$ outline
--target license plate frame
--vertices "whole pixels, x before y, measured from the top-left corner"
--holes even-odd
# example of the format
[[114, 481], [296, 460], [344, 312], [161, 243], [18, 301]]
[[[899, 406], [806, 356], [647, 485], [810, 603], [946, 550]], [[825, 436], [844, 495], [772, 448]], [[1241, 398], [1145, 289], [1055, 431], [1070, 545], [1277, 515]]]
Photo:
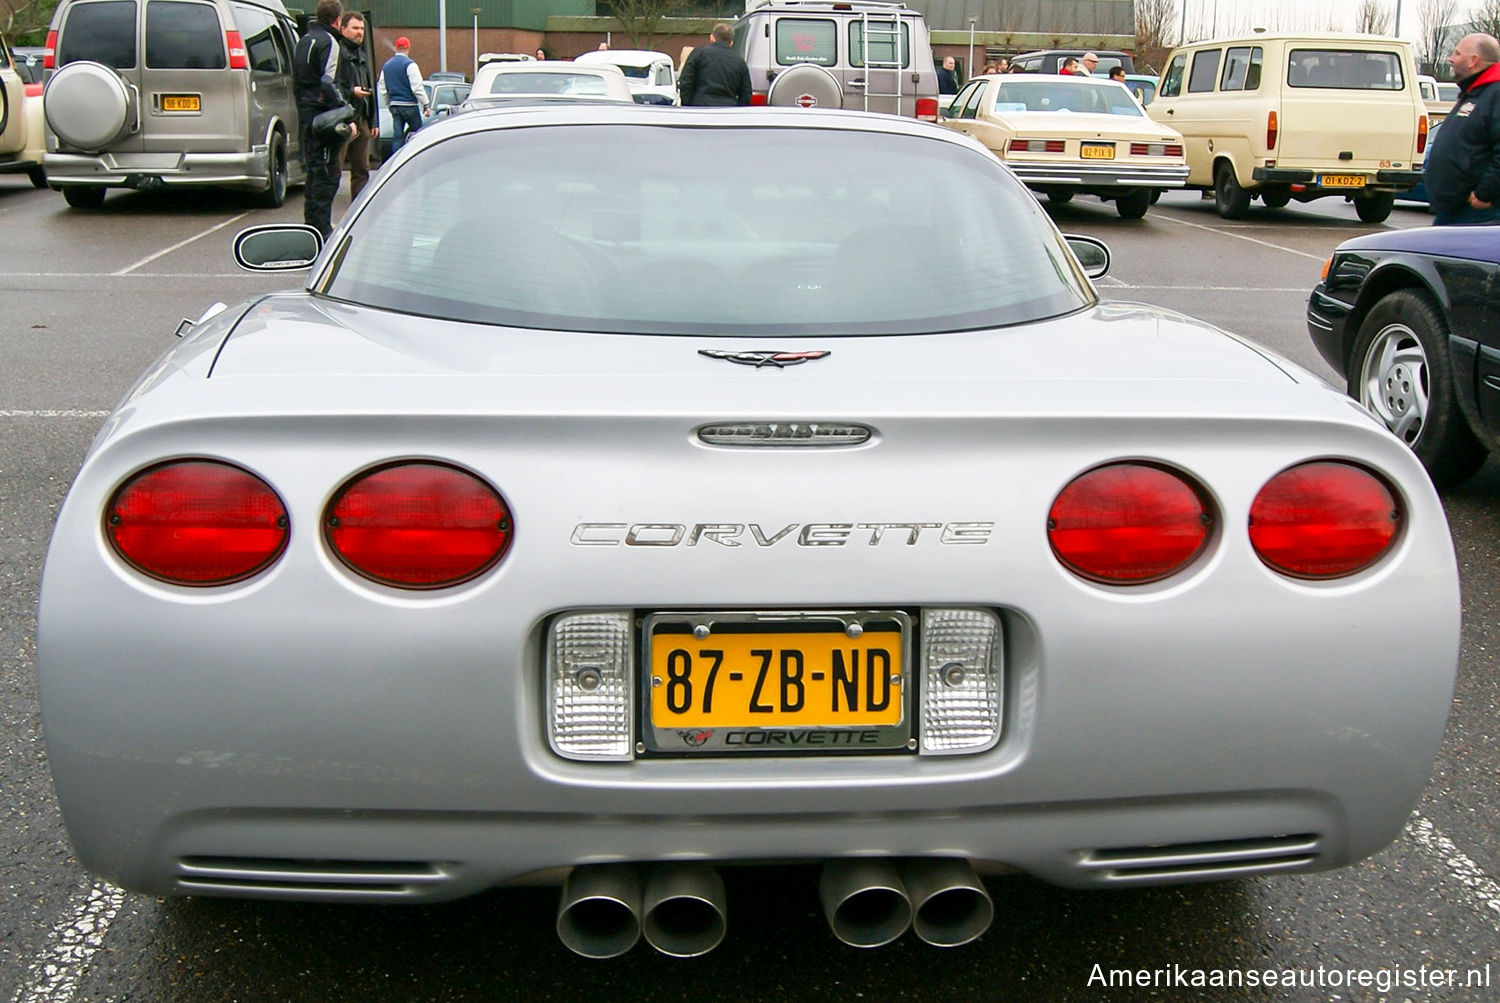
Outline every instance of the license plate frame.
[[201, 95], [193, 94], [162, 94], [160, 98], [160, 106], [163, 112], [170, 113], [201, 113]]
[[[780, 610], [776, 611], [662, 611], [642, 618], [637, 716], [643, 753], [650, 755], [831, 755], [914, 752], [913, 722], [916, 703], [912, 616], [901, 610]], [[788, 651], [801, 657], [792, 661], [806, 706], [801, 712], [785, 712], [782, 675]], [[669, 680], [668, 660], [678, 651], [673, 670], [694, 684], [690, 690]], [[707, 676], [717, 674], [708, 713], [704, 711]], [[851, 715], [847, 706], [850, 693], [865, 702]], [[747, 701], [753, 697], [770, 712], [750, 712]], [[845, 705], [843, 714], [834, 714], [827, 706], [834, 700]], [[675, 707], [668, 707], [668, 687], [673, 686]], [[883, 694], [887, 701], [883, 709], [873, 710]], [[835, 678], [835, 649], [841, 677]]]
[[1116, 160], [1116, 145], [1112, 142], [1087, 142], [1080, 142], [1080, 158], [1087, 160]]
[[1367, 185], [1367, 179], [1364, 175], [1350, 174], [1319, 174], [1315, 180], [1320, 187], [1329, 188], [1354, 189], [1363, 188]]

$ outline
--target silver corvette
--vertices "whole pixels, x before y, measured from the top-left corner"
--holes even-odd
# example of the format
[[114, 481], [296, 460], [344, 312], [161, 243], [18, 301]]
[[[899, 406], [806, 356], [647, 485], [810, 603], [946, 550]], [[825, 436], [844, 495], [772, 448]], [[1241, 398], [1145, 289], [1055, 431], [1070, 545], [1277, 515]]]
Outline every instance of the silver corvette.
[[816, 861], [830, 929], [844, 943], [877, 947], [905, 932], [944, 946], [978, 937], [993, 913], [985, 876], [1012, 869], [1067, 887], [1117, 887], [1333, 868], [1371, 855], [1396, 837], [1423, 788], [1445, 725], [1460, 639], [1457, 568], [1442, 509], [1411, 450], [1315, 377], [1243, 340], [1172, 312], [1101, 302], [1089, 279], [1108, 267], [1104, 246], [1060, 235], [1025, 188], [977, 143], [924, 123], [855, 113], [578, 107], [479, 112], [422, 130], [368, 188], [328, 244], [290, 224], [241, 234], [235, 253], [247, 267], [309, 269], [305, 287], [204, 315], [140, 381], [99, 433], [61, 512], [44, 571], [38, 660], [49, 761], [76, 856], [88, 870], [145, 893], [388, 902], [446, 899], [513, 882], [561, 884], [558, 933], [579, 954], [618, 955], [642, 937], [666, 954], [696, 955], [717, 945], [730, 920], [719, 867]]

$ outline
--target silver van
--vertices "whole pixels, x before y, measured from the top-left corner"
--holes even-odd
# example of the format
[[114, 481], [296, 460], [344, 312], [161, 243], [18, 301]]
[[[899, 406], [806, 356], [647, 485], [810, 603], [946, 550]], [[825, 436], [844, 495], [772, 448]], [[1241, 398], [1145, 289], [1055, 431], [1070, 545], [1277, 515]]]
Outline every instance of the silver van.
[[44, 108], [47, 127], [45, 166], [48, 181], [73, 207], [98, 207], [109, 188], [161, 189], [180, 186], [218, 186], [254, 192], [257, 203], [274, 208], [282, 203], [289, 185], [303, 182], [291, 61], [297, 27], [280, 0], [63, 0], [56, 9], [46, 41]]
[[746, 60], [751, 76], [752, 104], [794, 107], [828, 107], [898, 114], [936, 122], [938, 115], [938, 83], [927, 25], [921, 12], [898, 3], [857, 0], [842, 3], [823, 0], [767, 0], [748, 10], [734, 25], [734, 48]]

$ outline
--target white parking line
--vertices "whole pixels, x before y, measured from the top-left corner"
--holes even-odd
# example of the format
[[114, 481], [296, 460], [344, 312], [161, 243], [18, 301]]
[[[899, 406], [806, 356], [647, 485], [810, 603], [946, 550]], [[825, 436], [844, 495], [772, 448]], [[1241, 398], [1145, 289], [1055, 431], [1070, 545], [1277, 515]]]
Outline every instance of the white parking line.
[[1450, 875], [1468, 890], [1481, 915], [1500, 933], [1500, 883], [1489, 876], [1448, 837], [1429, 820], [1414, 812], [1407, 829], [1419, 846], [1445, 864]]
[[211, 234], [251, 214], [247, 211], [222, 222], [202, 232], [140, 260], [129, 266], [112, 274], [116, 276], [123, 276], [146, 264]]
[[14, 1003], [68, 1003], [76, 993], [82, 976], [95, 952], [99, 949], [107, 929], [123, 903], [124, 890], [102, 882], [96, 882], [74, 897], [64, 921], [54, 928], [42, 955], [32, 964], [14, 999]]
[[1228, 232], [1224, 229], [1190, 222], [1176, 218], [1164, 213], [1153, 214], [1153, 218], [1200, 230], [1250, 242], [1262, 246], [1278, 250], [1319, 261], [1324, 261], [1329, 256], [1325, 254], [1314, 254], [1298, 250], [1240, 234]]
[[105, 410], [89, 410], [67, 409], [45, 410], [0, 410], [0, 418], [99, 418], [106, 417], [112, 412]]

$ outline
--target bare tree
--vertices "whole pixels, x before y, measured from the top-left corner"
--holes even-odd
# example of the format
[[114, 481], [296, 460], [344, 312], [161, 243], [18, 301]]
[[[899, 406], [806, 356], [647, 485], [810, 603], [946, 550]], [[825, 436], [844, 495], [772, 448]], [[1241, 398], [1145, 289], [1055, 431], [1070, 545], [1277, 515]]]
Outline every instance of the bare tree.
[[601, 3], [599, 8], [605, 8], [620, 24], [623, 33], [629, 37], [636, 48], [654, 49], [657, 34], [667, 34], [662, 31], [664, 20], [669, 17], [682, 16], [691, 12], [698, 5], [692, 0], [612, 0], [606, 5]]
[[1472, 31], [1496, 36], [1500, 29], [1500, 0], [1484, 0], [1471, 9], [1470, 16]]
[[46, 30], [58, 0], [0, 0], [0, 31], [4, 32], [12, 44], [40, 44], [41, 38], [24, 38], [29, 35], [39, 35]]
[[[1393, 10], [1386, 7], [1377, 0], [1362, 0], [1355, 13], [1354, 32], [1361, 33], [1383, 35], [1390, 33], [1394, 17]], [[1487, 0], [1487, 2], [1496, 2], [1496, 0]]]
[[1421, 0], [1418, 4], [1419, 36], [1418, 45], [1420, 60], [1438, 67], [1444, 63], [1447, 36], [1456, 16], [1457, 0]]
[[1174, 43], [1178, 19], [1177, 0], [1135, 0], [1135, 49], [1134, 56], [1137, 66], [1159, 69], [1165, 65], [1165, 59]]

